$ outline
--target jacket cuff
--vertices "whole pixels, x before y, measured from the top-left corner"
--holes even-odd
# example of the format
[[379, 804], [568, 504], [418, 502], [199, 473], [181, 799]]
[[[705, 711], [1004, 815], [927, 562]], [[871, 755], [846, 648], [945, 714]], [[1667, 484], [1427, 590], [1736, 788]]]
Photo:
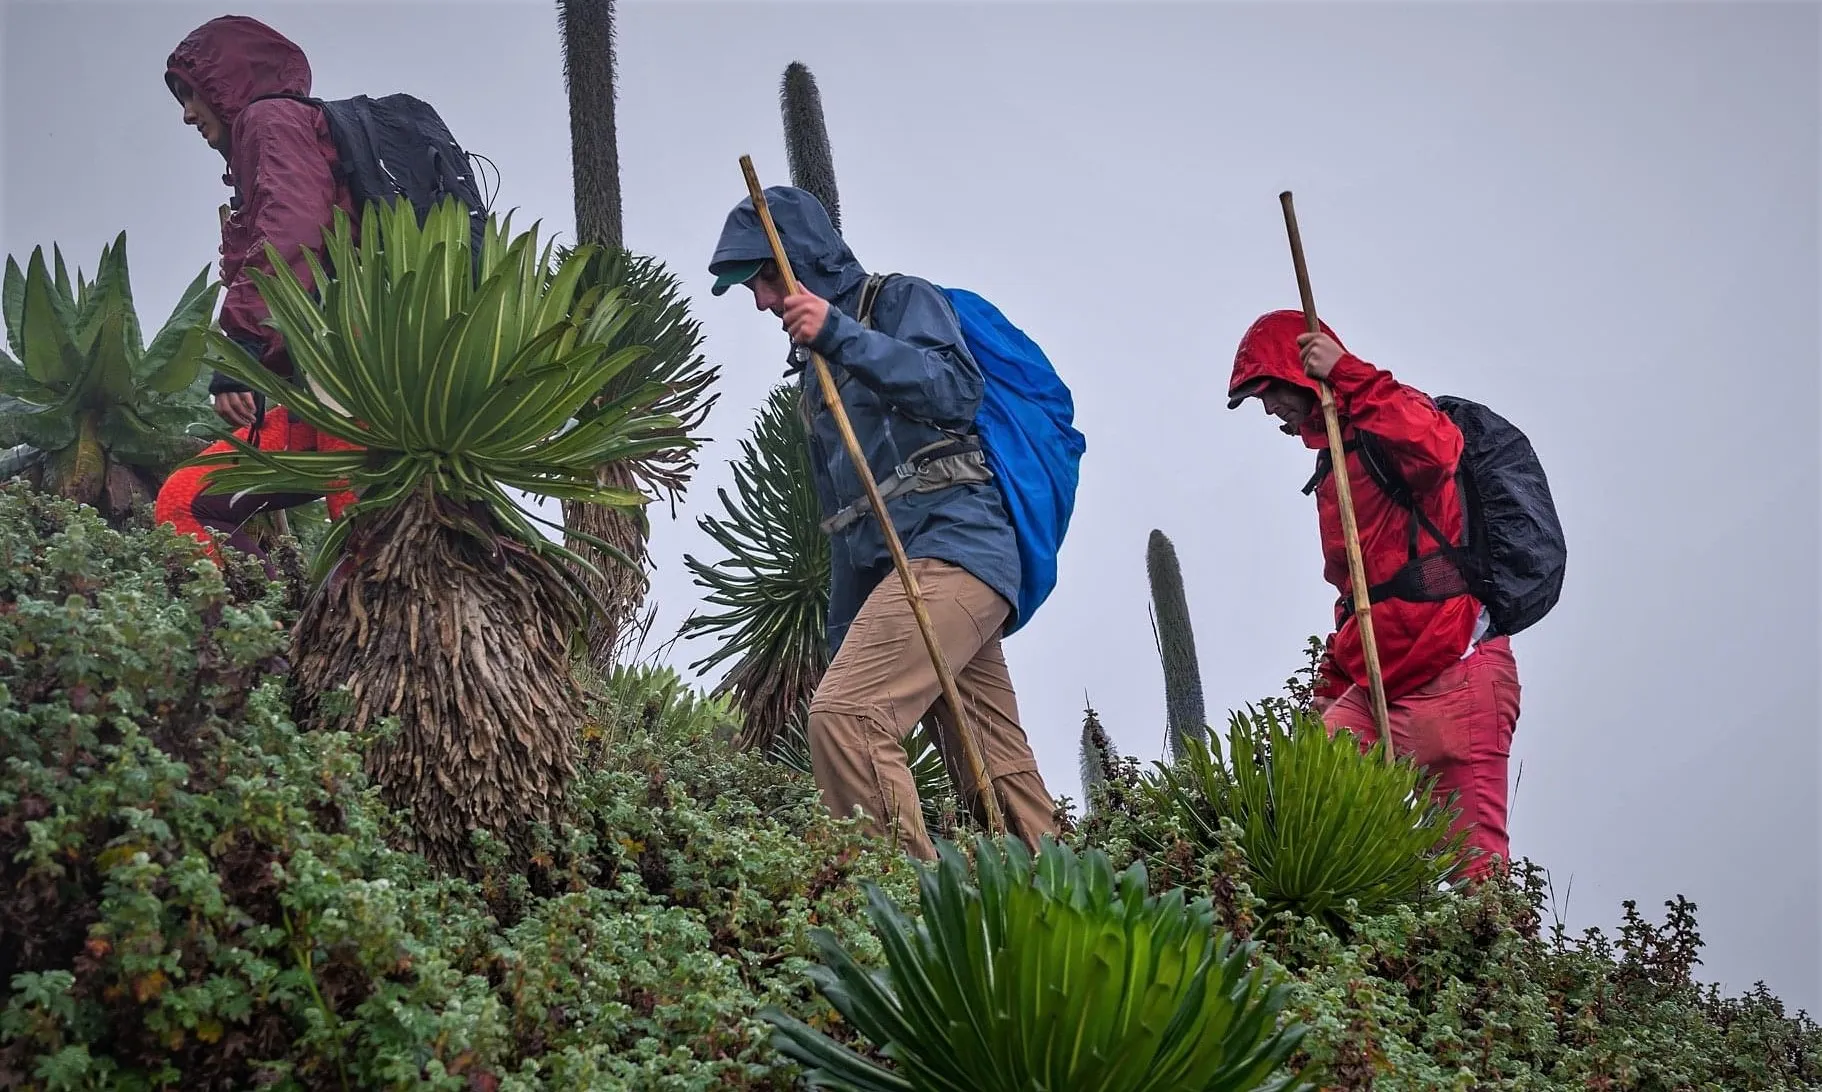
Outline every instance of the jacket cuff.
[[1329, 382], [1338, 397], [1345, 399], [1359, 392], [1379, 374], [1376, 367], [1345, 351], [1330, 372]]
[[251, 388], [221, 372], [214, 372], [209, 384], [209, 394], [214, 395], [225, 393], [234, 393], [251, 392]]
[[835, 345], [846, 339], [852, 332], [843, 329], [844, 324], [852, 324], [857, 332], [861, 328], [858, 322], [830, 302], [824, 324], [810, 343], [809, 347], [814, 351], [826, 357], [830, 356]]

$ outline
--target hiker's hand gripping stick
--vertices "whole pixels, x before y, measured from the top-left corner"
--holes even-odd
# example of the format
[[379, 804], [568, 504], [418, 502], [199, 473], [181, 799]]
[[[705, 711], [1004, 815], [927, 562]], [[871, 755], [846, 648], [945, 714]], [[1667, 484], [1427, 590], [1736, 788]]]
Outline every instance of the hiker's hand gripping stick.
[[[1389, 719], [1380, 664], [1372, 622], [1371, 605], [1335, 398], [1327, 379], [1316, 379], [1326, 431], [1349, 565], [1351, 587], [1369, 682], [1369, 693], [1375, 726], [1385, 749], [1386, 762], [1393, 761], [1393, 746], [1389, 730]], [[1291, 191], [1283, 191], [1280, 198], [1308, 333], [1322, 333], [1295, 215]]]
[[[956, 727], [975, 790], [984, 807], [990, 831], [1003, 835], [1005, 828], [999, 805], [986, 773], [983, 757], [958, 691], [902, 545], [882, 499], [824, 357], [802, 345], [812, 363], [822, 391], [881, 530], [926, 645]], [[789, 296], [798, 294], [799, 286], [777, 230], [750, 156], [742, 156], [740, 162], [753, 203]]]

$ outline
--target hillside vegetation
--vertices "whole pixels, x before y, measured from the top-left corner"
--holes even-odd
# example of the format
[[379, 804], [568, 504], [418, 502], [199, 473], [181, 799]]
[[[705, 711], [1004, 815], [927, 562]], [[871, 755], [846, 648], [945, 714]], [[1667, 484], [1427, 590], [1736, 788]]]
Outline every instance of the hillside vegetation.
[[[167, 531], [113, 530], [92, 510], [11, 482], [0, 493], [0, 978], [11, 987], [0, 1016], [0, 1087], [23, 1089], [788, 1089], [805, 1080], [784, 1028], [806, 1029], [903, 1074], [916, 1044], [878, 1051], [810, 975], [839, 952], [870, 968], [889, 963], [876, 925], [889, 901], [911, 923], [920, 913], [919, 871], [826, 814], [804, 773], [731, 746], [740, 728], [726, 701], [704, 697], [664, 668], [625, 667], [585, 680], [589, 697], [565, 824], [545, 829], [528, 865], [482, 839], [480, 879], [454, 879], [403, 849], [405, 825], [363, 775], [362, 748], [393, 727], [307, 732], [292, 722], [285, 650], [300, 591], [241, 561], [224, 574]], [[1212, 926], [1258, 992], [1276, 988], [1286, 1067], [1316, 1087], [1357, 1090], [1738, 1090], [1815, 1088], [1822, 1079], [1822, 1031], [1760, 989], [1732, 999], [1700, 985], [1695, 907], [1676, 898], [1661, 917], [1630, 906], [1618, 935], [1569, 935], [1550, 918], [1542, 876], [1528, 866], [1475, 892], [1301, 912], [1280, 897], [1288, 882], [1252, 868], [1262, 836], [1238, 813], [1197, 823], [1197, 793], [1224, 792], [1220, 773], [1166, 784], [1127, 761], [1108, 771], [1066, 838], [1083, 874], [1124, 870], [1160, 901], [1142, 915], [1204, 914], [1182, 943], [1203, 945]], [[966, 858], [953, 856], [949, 880], [968, 898]], [[1262, 714], [1235, 727], [1269, 736], [1277, 714]], [[1020, 895], [1031, 914], [1058, 921], [1048, 904]]]

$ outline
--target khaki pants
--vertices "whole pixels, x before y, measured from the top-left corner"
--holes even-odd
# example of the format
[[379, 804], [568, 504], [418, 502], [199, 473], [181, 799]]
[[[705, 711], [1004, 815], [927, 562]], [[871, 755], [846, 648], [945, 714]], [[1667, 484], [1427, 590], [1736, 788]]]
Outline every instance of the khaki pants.
[[[837, 816], [848, 819], [858, 805], [875, 835], [892, 831], [908, 852], [927, 861], [936, 858], [900, 740], [929, 712], [939, 725], [939, 746], [969, 808], [982, 815], [971, 776], [924, 640], [896, 572], [880, 582], [863, 605], [812, 699], [808, 731], [814, 772], [826, 805]], [[1010, 606], [996, 593], [960, 567], [928, 558], [910, 562], [939, 643], [950, 668], [1008, 829], [1035, 849], [1042, 833], [1055, 833], [1054, 808], [1022, 727], [999, 635]]]

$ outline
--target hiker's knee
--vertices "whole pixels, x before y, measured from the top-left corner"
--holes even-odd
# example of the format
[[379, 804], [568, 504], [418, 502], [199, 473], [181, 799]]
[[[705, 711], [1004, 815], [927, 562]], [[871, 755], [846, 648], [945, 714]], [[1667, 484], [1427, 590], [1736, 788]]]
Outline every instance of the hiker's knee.
[[187, 535], [207, 545], [211, 545], [212, 541], [197, 511], [197, 504], [204, 495], [206, 474], [214, 468], [193, 466], [179, 469], [168, 477], [159, 489], [154, 501], [154, 525], [170, 524], [178, 533]]
[[865, 746], [870, 734], [886, 732], [890, 721], [888, 711], [870, 703], [843, 701], [812, 701], [807, 722], [807, 734], [812, 748], [839, 748]]

